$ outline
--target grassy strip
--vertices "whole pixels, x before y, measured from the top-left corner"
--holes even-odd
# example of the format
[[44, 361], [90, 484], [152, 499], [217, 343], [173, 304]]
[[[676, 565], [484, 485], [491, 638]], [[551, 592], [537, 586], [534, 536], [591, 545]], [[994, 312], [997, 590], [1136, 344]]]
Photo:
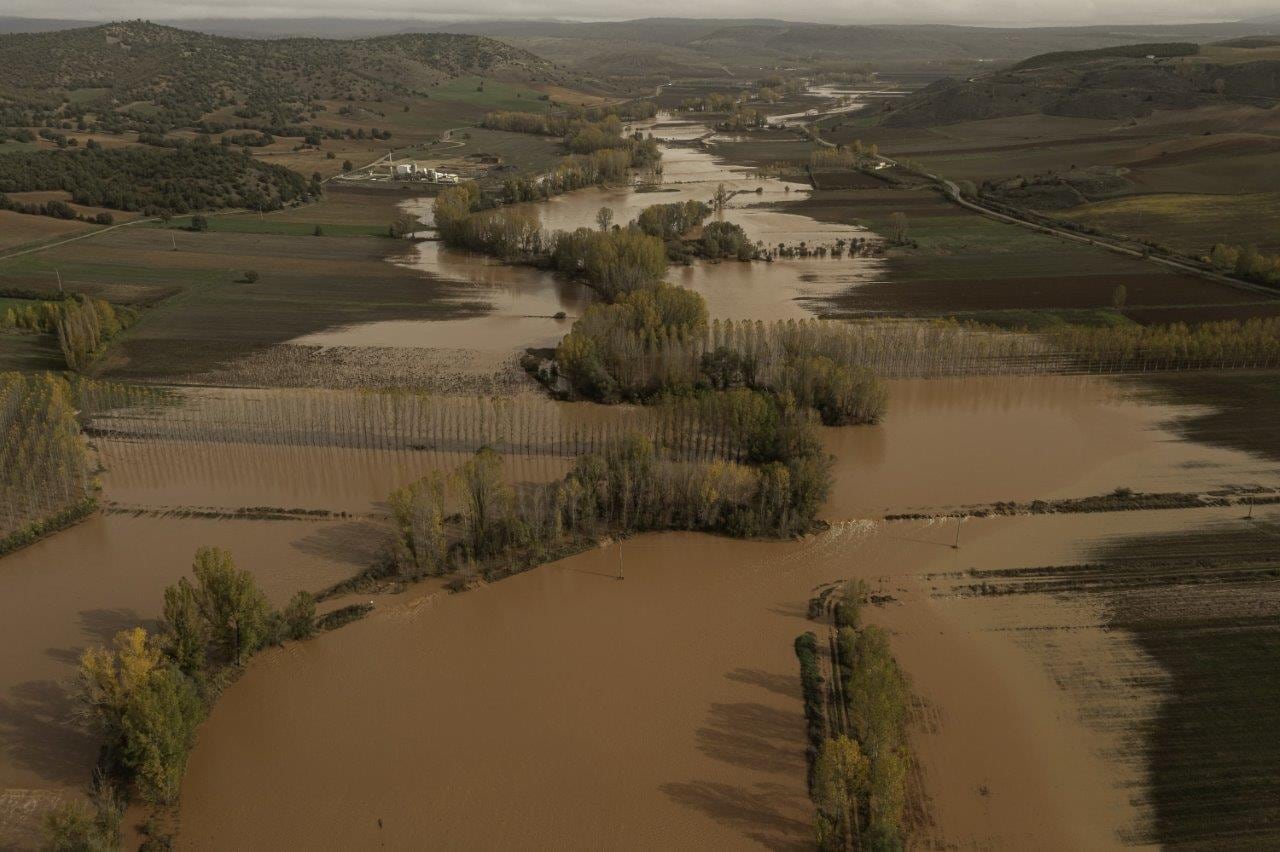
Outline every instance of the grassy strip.
[[1010, 501], [940, 513], [904, 513], [885, 515], [886, 521], [921, 520], [942, 517], [991, 517], [1020, 515], [1061, 514], [1217, 507], [1252, 504], [1261, 505], [1280, 503], [1280, 494], [1270, 490], [1240, 489], [1227, 489], [1203, 493], [1170, 492], [1162, 493], [1143, 493], [1124, 488], [1119, 488], [1109, 494], [1047, 501], [1039, 500], [1023, 503]]
[[35, 522], [0, 539], [0, 558], [32, 544], [44, 537], [71, 526], [93, 514], [98, 509], [98, 499], [94, 496], [89, 496], [56, 514], [47, 518]]

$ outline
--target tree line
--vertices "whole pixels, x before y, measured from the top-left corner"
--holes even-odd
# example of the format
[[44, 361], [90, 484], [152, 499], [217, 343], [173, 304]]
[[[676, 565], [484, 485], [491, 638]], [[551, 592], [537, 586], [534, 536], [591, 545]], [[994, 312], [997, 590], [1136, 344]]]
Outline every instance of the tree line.
[[66, 220], [77, 220], [100, 225], [112, 225], [115, 219], [111, 213], [102, 211], [91, 216], [79, 214], [72, 206], [65, 201], [57, 199], [39, 203], [18, 201], [4, 194], [0, 194], [0, 209], [27, 215], [37, 215]]
[[903, 849], [906, 841], [905, 817], [908, 774], [912, 759], [906, 730], [911, 702], [909, 683], [891, 653], [887, 632], [877, 627], [861, 625], [860, 613], [867, 597], [867, 587], [862, 581], [850, 581], [838, 589], [832, 610], [835, 632], [831, 643], [832, 683], [823, 677], [816, 634], [807, 632], [796, 639], [795, 648], [799, 662], [807, 732], [808, 788], [816, 807], [815, 834], [819, 848], [826, 850]]
[[795, 323], [708, 323], [705, 300], [696, 292], [666, 284], [622, 295], [614, 302], [591, 305], [556, 349], [557, 369], [583, 397], [606, 403], [651, 400], [664, 396], [744, 388], [770, 394], [816, 410], [828, 425], [876, 422], [883, 414], [887, 398], [885, 388], [864, 365], [861, 348], [847, 346], [847, 337]]
[[1182, 323], [1154, 326], [1091, 327], [1068, 325], [1048, 331], [1045, 336], [1070, 362], [1071, 367], [1078, 370], [1135, 371], [1193, 369], [1270, 367], [1280, 365], [1280, 316], [1200, 323], [1193, 325]]
[[1245, 280], [1272, 286], [1280, 285], [1280, 255], [1270, 255], [1260, 252], [1255, 245], [1235, 246], [1218, 242], [1212, 249], [1207, 259], [1216, 269], [1233, 274]]
[[434, 473], [392, 493], [389, 501], [397, 534], [393, 550], [379, 572], [407, 579], [452, 574], [493, 579], [565, 554], [604, 536], [656, 530], [698, 530], [738, 536], [794, 536], [808, 531], [831, 486], [830, 459], [822, 453], [811, 423], [794, 417], [795, 411], [759, 423], [761, 446], [770, 450], [749, 464], [723, 460], [686, 462], [639, 432], [627, 432], [610, 441], [601, 452], [580, 456], [563, 480], [540, 484], [511, 485], [501, 454], [485, 446], [448, 475]]

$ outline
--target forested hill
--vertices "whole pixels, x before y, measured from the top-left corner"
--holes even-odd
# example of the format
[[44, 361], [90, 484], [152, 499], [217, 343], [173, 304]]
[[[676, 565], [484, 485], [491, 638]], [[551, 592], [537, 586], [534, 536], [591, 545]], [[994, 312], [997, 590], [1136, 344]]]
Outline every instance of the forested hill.
[[39, 120], [24, 121], [14, 111], [24, 109], [39, 114], [54, 110], [75, 114], [112, 112], [170, 127], [186, 126], [221, 108], [233, 109], [236, 115], [285, 124], [319, 100], [378, 100], [385, 96], [427, 95], [431, 86], [456, 77], [472, 75], [529, 83], [570, 83], [568, 75], [534, 54], [488, 37], [440, 33], [415, 33], [354, 40], [303, 39], [253, 40], [214, 36], [138, 21], [51, 32], [0, 35], [0, 107], [3, 124], [39, 125]]
[[1204, 52], [1198, 45], [1185, 43], [1138, 44], [1092, 51], [1060, 52], [1033, 57], [1008, 70], [961, 80], [941, 80], [885, 108], [882, 122], [889, 126], [920, 127], [1036, 113], [1083, 118], [1127, 120], [1149, 116], [1155, 110], [1186, 110], [1212, 104], [1232, 103], [1268, 108], [1280, 103], [1280, 60], [1247, 61], [1248, 57], [1224, 56], [1222, 51]]

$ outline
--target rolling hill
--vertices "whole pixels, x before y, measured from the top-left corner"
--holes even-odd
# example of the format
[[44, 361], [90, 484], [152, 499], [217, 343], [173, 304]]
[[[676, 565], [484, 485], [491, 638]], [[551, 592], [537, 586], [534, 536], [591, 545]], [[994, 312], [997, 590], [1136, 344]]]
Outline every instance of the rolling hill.
[[936, 82], [895, 103], [886, 104], [882, 124], [894, 127], [919, 127], [1030, 114], [1121, 120], [1145, 117], [1157, 110], [1185, 110], [1217, 103], [1234, 103], [1269, 108], [1280, 102], [1280, 61], [1268, 60], [1219, 63], [1199, 55], [1199, 46], [1188, 43], [1161, 43], [1083, 51], [1061, 52], [1032, 57], [1007, 70], [961, 80], [949, 79]]
[[189, 126], [216, 110], [233, 110], [235, 116], [278, 125], [294, 123], [318, 101], [377, 102], [389, 97], [429, 97], [432, 88], [464, 76], [527, 84], [573, 85], [581, 81], [541, 57], [493, 38], [453, 33], [415, 33], [350, 40], [302, 39], [256, 40], [214, 36], [138, 21], [66, 30], [0, 35], [0, 125], [35, 126], [55, 114], [80, 123], [88, 116], [112, 115], [128, 123], [172, 128]]

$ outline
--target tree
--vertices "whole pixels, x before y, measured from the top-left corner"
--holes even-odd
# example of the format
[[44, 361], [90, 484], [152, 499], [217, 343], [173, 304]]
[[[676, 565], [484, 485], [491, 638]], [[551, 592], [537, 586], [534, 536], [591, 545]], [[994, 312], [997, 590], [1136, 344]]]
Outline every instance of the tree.
[[103, 735], [110, 745], [119, 738], [122, 718], [130, 697], [162, 664], [161, 650], [142, 627], [118, 632], [113, 639], [114, 650], [103, 648], [89, 648], [82, 654], [76, 682], [76, 692], [81, 704], [80, 714], [89, 725]]
[[400, 213], [395, 218], [389, 229], [389, 235], [393, 238], [400, 239], [410, 237], [416, 230], [419, 223], [417, 217], [408, 213]]
[[394, 520], [399, 533], [395, 555], [396, 561], [401, 570], [412, 569], [411, 573], [442, 573], [445, 567], [448, 545], [445, 527], [445, 481], [439, 474], [433, 474], [392, 493], [390, 503]]
[[498, 528], [509, 514], [512, 492], [504, 479], [502, 457], [490, 447], [482, 447], [457, 471], [456, 478], [462, 491], [466, 542], [473, 556], [482, 558], [496, 552], [503, 545], [497, 534]]
[[194, 743], [196, 729], [204, 714], [204, 707], [192, 682], [175, 668], [167, 667], [155, 671], [130, 697], [122, 718], [123, 745], [122, 761], [132, 772], [139, 791], [146, 800], [167, 805], [176, 799], [189, 752]]
[[855, 628], [859, 627], [861, 609], [867, 599], [869, 592], [869, 588], [865, 580], [859, 578], [845, 583], [836, 602], [834, 612], [834, 620], [837, 627], [850, 627]]
[[1112, 305], [1116, 310], [1120, 310], [1124, 308], [1127, 300], [1127, 288], [1122, 284], [1115, 286], [1112, 295]]
[[843, 735], [824, 741], [815, 765], [814, 801], [818, 808], [837, 828], [844, 839], [843, 848], [855, 848], [860, 832], [858, 814], [860, 801], [867, 796], [870, 787], [871, 763], [863, 753], [858, 743]]
[[290, 639], [299, 640], [308, 638], [316, 632], [316, 602], [314, 596], [305, 591], [299, 591], [293, 597], [283, 612], [282, 616], [286, 634]]
[[349, 159], [343, 161], [342, 167], [342, 171], [345, 173], [352, 171], [355, 165]]
[[221, 651], [225, 659], [236, 664], [242, 663], [269, 639], [270, 610], [265, 597], [248, 572], [237, 569], [230, 553], [219, 548], [203, 547], [196, 551], [193, 569], [197, 581], [196, 598], [201, 612], [209, 628], [213, 645]]
[[313, 230], [313, 236], [323, 236], [323, 230], [320, 224], [316, 224]]
[[208, 628], [200, 609], [196, 591], [185, 577], [176, 584], [165, 588], [163, 616], [161, 623], [161, 634], [167, 654], [182, 672], [192, 677], [200, 677], [205, 669], [209, 634]]
[[906, 214], [901, 212], [895, 212], [890, 215], [889, 219], [890, 241], [896, 245], [906, 245], [909, 231], [909, 224]]
[[209, 230], [209, 222], [206, 216], [200, 215], [194, 215], [191, 219], [190, 229], [193, 231], [202, 232]]
[[602, 206], [596, 213], [595, 221], [601, 231], [608, 231], [614, 217], [613, 209]]
[[722, 211], [727, 204], [730, 197], [730, 193], [724, 183], [719, 183], [713, 197], [712, 206], [716, 211]]
[[243, 279], [246, 283], [253, 284], [259, 280], [259, 275], [257, 271], [251, 270], [246, 270], [243, 275]]

